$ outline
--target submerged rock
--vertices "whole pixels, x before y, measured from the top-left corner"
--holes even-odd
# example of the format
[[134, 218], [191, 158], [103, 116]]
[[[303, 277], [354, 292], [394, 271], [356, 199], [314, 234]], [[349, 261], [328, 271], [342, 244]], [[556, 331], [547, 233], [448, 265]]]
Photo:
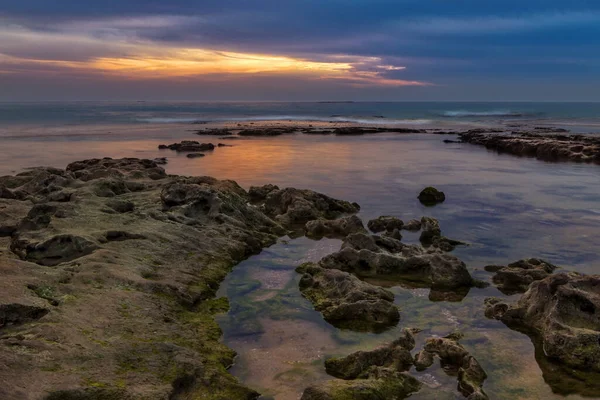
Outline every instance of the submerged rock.
[[375, 233], [383, 232], [384, 231], [391, 232], [402, 229], [404, 224], [403, 221], [395, 217], [389, 216], [381, 216], [376, 219], [370, 220], [367, 225], [370, 230]]
[[508, 295], [526, 292], [532, 282], [546, 278], [556, 270], [556, 266], [540, 259], [534, 258], [530, 258], [517, 261], [506, 266], [486, 266], [485, 270], [489, 272], [495, 272], [493, 281], [501, 292]]
[[590, 276], [573, 273], [560, 273], [531, 283], [527, 292], [513, 305], [509, 305], [497, 299], [486, 299], [486, 315], [500, 320], [510, 327], [528, 333], [536, 341], [540, 342], [546, 356], [574, 369], [600, 372], [600, 276], [594, 275]]
[[399, 372], [392, 369], [380, 368], [372, 371], [365, 379], [348, 380], [333, 380], [307, 388], [303, 393], [301, 400], [356, 400], [393, 399], [398, 400], [407, 398], [413, 393], [419, 391], [422, 385], [417, 379], [405, 373]]
[[421, 191], [418, 197], [419, 201], [423, 204], [427, 206], [432, 206], [445, 201], [445, 194], [437, 189], [433, 187], [427, 187]]
[[334, 238], [342, 238], [353, 233], [366, 232], [361, 219], [355, 215], [332, 220], [328, 220], [321, 218], [308, 222], [305, 226], [305, 230], [306, 236], [315, 239], [319, 239], [323, 237]]
[[389, 291], [362, 281], [353, 275], [345, 272], [333, 269], [324, 269], [312, 263], [308, 263], [299, 267], [296, 271], [303, 274], [299, 284], [302, 294], [312, 302], [316, 310], [322, 312], [324, 319], [335, 326], [360, 331], [378, 331], [397, 324], [400, 318], [398, 309], [393, 303], [394, 295]]
[[351, 354], [345, 357], [337, 358], [330, 358], [325, 361], [325, 369], [328, 374], [337, 378], [348, 380], [364, 377], [375, 367], [382, 367], [389, 368], [400, 372], [409, 370], [413, 363], [413, 358], [410, 352], [415, 347], [415, 340], [411, 331], [404, 328], [400, 338], [388, 345], [369, 351], [359, 351]]

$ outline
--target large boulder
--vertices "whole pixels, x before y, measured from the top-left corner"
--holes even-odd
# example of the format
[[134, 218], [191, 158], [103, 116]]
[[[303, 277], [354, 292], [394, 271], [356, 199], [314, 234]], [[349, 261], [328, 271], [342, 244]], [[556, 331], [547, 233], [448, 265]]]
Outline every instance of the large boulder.
[[334, 238], [342, 238], [353, 233], [366, 232], [361, 219], [355, 215], [332, 220], [328, 220], [321, 218], [306, 223], [305, 228], [306, 236], [315, 239], [319, 239], [323, 237]]
[[297, 272], [304, 274], [298, 284], [303, 295], [312, 302], [316, 310], [321, 312], [325, 320], [337, 327], [361, 331], [379, 331], [396, 325], [400, 318], [398, 308], [393, 304], [394, 296], [391, 292], [363, 281], [348, 273], [333, 269], [324, 269], [312, 263], [306, 263], [297, 268]]
[[467, 288], [473, 286], [474, 282], [464, 263], [456, 257], [437, 250], [429, 250], [416, 246], [406, 245], [392, 238], [358, 233], [348, 236], [345, 240], [340, 251], [324, 257], [319, 263], [322, 268], [329, 269], [337, 269], [355, 274], [361, 278], [376, 277], [381, 279], [400, 280], [422, 284], [435, 289], [453, 290], [459, 288]]
[[530, 258], [517, 261], [506, 266], [498, 266], [492, 265], [484, 267], [487, 272], [495, 272], [493, 281], [501, 292], [508, 295], [526, 292], [531, 283], [546, 278], [556, 270], [556, 266], [543, 260], [535, 258]]
[[323, 194], [308, 190], [303, 190], [292, 188], [287, 188], [283, 189], [270, 191], [266, 197], [262, 206], [265, 213], [273, 218], [282, 225], [288, 227], [304, 226], [308, 222], [319, 218], [330, 219], [334, 219], [344, 215], [357, 213], [361, 208], [358, 204], [332, 198]]
[[531, 283], [527, 292], [513, 305], [509, 305], [497, 299], [486, 299], [486, 315], [500, 320], [510, 327], [528, 333], [536, 341], [540, 342], [546, 356], [574, 369], [600, 372], [600, 276], [596, 275], [591, 276], [574, 273], [560, 273]]

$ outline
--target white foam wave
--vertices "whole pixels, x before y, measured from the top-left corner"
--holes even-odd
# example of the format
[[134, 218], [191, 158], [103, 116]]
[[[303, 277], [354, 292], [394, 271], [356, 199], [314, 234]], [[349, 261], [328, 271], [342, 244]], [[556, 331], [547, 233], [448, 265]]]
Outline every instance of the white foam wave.
[[503, 110], [477, 111], [461, 110], [456, 111], [446, 111], [442, 113], [443, 116], [448, 117], [453, 117], [457, 118], [464, 117], [484, 117], [488, 116], [495, 117], [520, 117], [525, 114], [518, 112]]
[[412, 125], [422, 125], [431, 123], [431, 120], [423, 119], [389, 119], [378, 117], [369, 118], [367, 117], [355, 117], [333, 116], [332, 117], [293, 115], [261, 115], [257, 116], [229, 117], [205, 118], [179, 117], [164, 117], [142, 118], [137, 119], [138, 122], [151, 123], [189, 123], [212, 122], [239, 122], [262, 121], [314, 121], [327, 122], [331, 121], [373, 125], [377, 124], [384, 125], [397, 125], [401, 124]]

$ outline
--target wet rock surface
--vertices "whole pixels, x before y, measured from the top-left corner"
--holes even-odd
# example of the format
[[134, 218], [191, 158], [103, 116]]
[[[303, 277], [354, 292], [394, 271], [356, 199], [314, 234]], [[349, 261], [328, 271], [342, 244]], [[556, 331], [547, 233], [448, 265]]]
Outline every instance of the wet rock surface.
[[453, 376], [457, 376], [458, 384], [458, 391], [462, 393], [468, 399], [472, 400], [488, 398], [482, 388], [484, 382], [487, 378], [487, 375], [479, 363], [458, 341], [462, 336], [458, 334], [452, 334], [442, 338], [431, 338], [426, 341], [424, 348], [415, 358], [420, 364], [420, 368], [426, 368], [432, 359], [432, 355], [439, 357], [442, 367], [447, 373]]
[[332, 220], [328, 220], [321, 218], [308, 222], [305, 226], [305, 230], [306, 236], [315, 239], [319, 239], [323, 237], [332, 238], [343, 238], [353, 233], [367, 233], [361, 219], [355, 215]]
[[313, 263], [308, 263], [300, 266], [297, 270], [302, 276], [299, 285], [302, 294], [312, 302], [316, 310], [321, 312], [325, 320], [338, 327], [361, 331], [380, 331], [397, 324], [400, 318], [399, 310], [393, 303], [394, 295], [389, 291], [362, 281], [352, 274], [338, 270], [324, 269]]
[[600, 141], [597, 137], [580, 135], [546, 135], [535, 133], [514, 133], [510, 135], [504, 134], [500, 135], [477, 131], [469, 131], [458, 135], [462, 142], [484, 146], [488, 149], [519, 156], [533, 157], [545, 161], [568, 161], [592, 163], [600, 164]]
[[214, 298], [218, 285], [236, 263], [260, 251], [288, 232], [277, 220], [309, 222], [313, 218], [329, 218], [358, 210], [357, 206], [310, 191], [285, 189], [267, 206], [253, 204], [250, 194], [234, 182], [205, 177], [168, 176], [153, 160], [104, 158], [74, 162], [64, 170], [52, 168], [35, 168], [14, 176], [0, 177], [0, 187], [6, 188], [0, 200], [2, 248], [0, 252], [0, 382], [0, 398], [48, 398], [162, 398], [181, 399], [202, 396], [224, 399], [256, 399], [260, 394], [241, 385], [227, 371], [236, 354], [220, 342], [221, 331], [214, 320], [214, 314], [228, 311], [228, 300]]
[[444, 193], [433, 187], [427, 187], [422, 190], [418, 196], [419, 201], [424, 205], [431, 206], [444, 202], [446, 198]]
[[179, 152], [198, 152], [211, 151], [215, 149], [215, 145], [211, 143], [201, 143], [197, 141], [191, 141], [187, 140], [179, 143], [175, 143], [168, 145], [159, 145], [158, 148], [162, 150], [165, 149], [173, 150]]
[[486, 299], [486, 316], [500, 320], [510, 327], [526, 333], [531, 336], [535, 344], [542, 347], [546, 357], [557, 361], [564, 365], [576, 370], [600, 372], [600, 277], [596, 275], [590, 276], [573, 273], [562, 273], [549, 276], [541, 280], [533, 282], [517, 302], [511, 305], [499, 299], [492, 298]]
[[329, 381], [318, 385], [311, 386], [304, 391], [302, 399], [307, 400], [327, 399], [333, 400], [356, 399], [402, 399], [419, 390], [422, 385], [417, 379], [405, 373], [412, 366], [412, 358], [410, 351], [416, 346], [411, 330], [404, 329], [400, 337], [391, 344], [369, 351], [360, 351], [341, 358], [334, 358], [326, 360], [326, 369], [329, 374], [341, 379]]
[[498, 266], [492, 265], [484, 267], [487, 272], [494, 272], [493, 281], [501, 292], [508, 295], [526, 292], [532, 282], [546, 278], [556, 270], [556, 266], [540, 259], [534, 258], [530, 258], [517, 261], [506, 266]]
[[337, 269], [353, 273], [362, 278], [377, 277], [383, 279], [395, 280], [419, 283], [431, 288], [443, 290], [450, 290], [462, 288], [468, 288], [473, 285], [473, 281], [464, 263], [456, 257], [435, 249], [428, 250], [418, 246], [404, 244], [397, 240], [389, 237], [358, 233], [350, 235], [345, 239], [341, 250], [323, 258], [319, 263], [322, 268], [331, 269]]
[[330, 219], [338, 218], [345, 215], [357, 213], [361, 208], [358, 204], [332, 198], [328, 196], [309, 190], [303, 190], [292, 188], [276, 189], [268, 187], [266, 196], [261, 201], [257, 189], [253, 190], [254, 198], [258, 200], [260, 210], [285, 227], [292, 228], [296, 227], [303, 228], [306, 223], [319, 218]]
[[369, 229], [374, 233], [387, 232], [392, 232], [395, 230], [401, 230], [404, 225], [403, 221], [395, 217], [391, 216], [381, 216], [377, 218], [370, 220], [367, 225]]

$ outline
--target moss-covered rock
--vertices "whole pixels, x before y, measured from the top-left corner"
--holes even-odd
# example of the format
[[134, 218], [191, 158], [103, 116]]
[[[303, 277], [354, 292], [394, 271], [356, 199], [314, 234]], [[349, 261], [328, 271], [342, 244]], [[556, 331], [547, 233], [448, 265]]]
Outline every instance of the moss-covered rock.
[[445, 201], [446, 198], [444, 193], [433, 187], [425, 187], [420, 193], [418, 197], [419, 201], [423, 204], [427, 206], [432, 206]]

